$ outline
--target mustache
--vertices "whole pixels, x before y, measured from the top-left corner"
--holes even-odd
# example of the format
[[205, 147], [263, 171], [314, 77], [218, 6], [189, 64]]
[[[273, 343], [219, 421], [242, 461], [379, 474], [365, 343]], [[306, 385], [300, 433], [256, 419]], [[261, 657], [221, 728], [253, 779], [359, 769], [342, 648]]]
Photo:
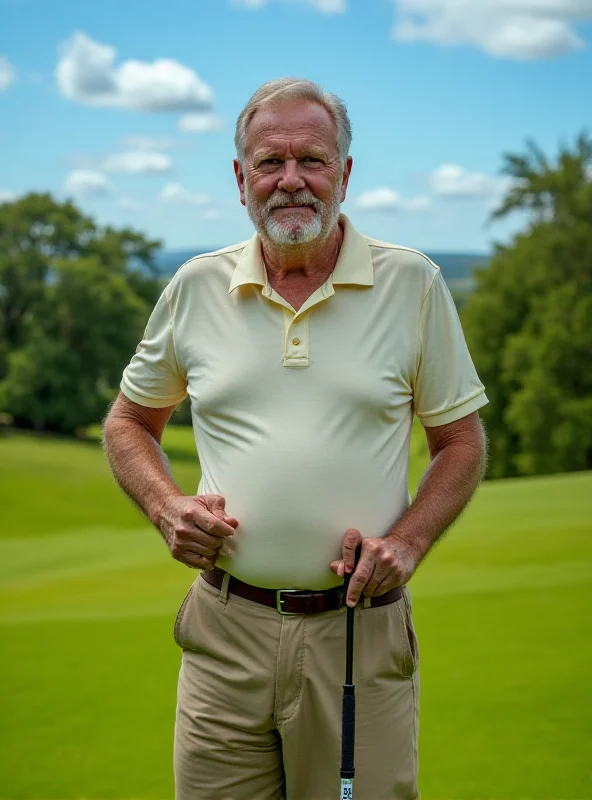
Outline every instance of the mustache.
[[307, 192], [303, 192], [284, 197], [273, 197], [268, 200], [265, 205], [266, 211], [271, 211], [277, 208], [293, 205], [311, 205], [316, 211], [324, 205], [313, 195]]

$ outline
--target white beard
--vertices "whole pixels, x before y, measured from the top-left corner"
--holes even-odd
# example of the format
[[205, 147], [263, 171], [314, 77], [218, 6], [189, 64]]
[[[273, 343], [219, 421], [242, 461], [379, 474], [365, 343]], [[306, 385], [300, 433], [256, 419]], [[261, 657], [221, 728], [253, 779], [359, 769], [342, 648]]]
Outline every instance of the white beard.
[[294, 214], [284, 213], [281, 219], [276, 219], [272, 210], [282, 205], [277, 198], [272, 197], [262, 205], [254, 201], [245, 184], [245, 195], [246, 207], [250, 218], [260, 236], [268, 239], [277, 245], [296, 245], [309, 243], [320, 237], [324, 238], [332, 230], [338, 219], [340, 212], [340, 195], [336, 192], [328, 209], [326, 204], [307, 192], [296, 192], [290, 198], [290, 203], [300, 203], [314, 206], [315, 212], [314, 218], [310, 219], [295, 210]]
[[[310, 242], [317, 238], [321, 232], [322, 228], [322, 218], [318, 211], [312, 219], [307, 219], [303, 218], [303, 214], [296, 213], [292, 214], [283, 214], [281, 220], [276, 219], [272, 214], [268, 215], [264, 223], [267, 236], [276, 244], [301, 244]], [[321, 213], [325, 208], [321, 208]]]

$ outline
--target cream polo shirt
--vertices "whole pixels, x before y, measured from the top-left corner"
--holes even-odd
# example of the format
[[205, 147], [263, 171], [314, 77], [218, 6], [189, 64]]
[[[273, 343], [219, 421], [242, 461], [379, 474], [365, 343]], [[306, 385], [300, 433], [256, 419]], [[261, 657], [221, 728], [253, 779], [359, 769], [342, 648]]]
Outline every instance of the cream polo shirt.
[[190, 395], [195, 439], [203, 474], [196, 493], [224, 495], [227, 512], [240, 521], [228, 555], [220, 555], [216, 564], [248, 583], [271, 588], [327, 589], [341, 582], [328, 565], [340, 556], [342, 537], [348, 528], [358, 528], [365, 537], [383, 537], [404, 512], [409, 502], [407, 479], [410, 434], [414, 412], [425, 426], [441, 426], [470, 414], [488, 402], [468, 351], [454, 304], [437, 266], [421, 253], [364, 237], [343, 214], [344, 241], [333, 273], [297, 312], [268, 284], [258, 235], [246, 242], [194, 258], [181, 267], [163, 293], [150, 318], [143, 339], [123, 375], [121, 390], [134, 403], [155, 408], [175, 405]]

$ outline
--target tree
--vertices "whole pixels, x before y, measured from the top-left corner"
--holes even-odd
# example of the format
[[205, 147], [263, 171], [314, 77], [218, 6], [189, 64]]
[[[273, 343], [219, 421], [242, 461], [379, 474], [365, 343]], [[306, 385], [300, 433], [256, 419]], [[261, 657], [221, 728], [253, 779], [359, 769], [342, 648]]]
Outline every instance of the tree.
[[69, 202], [59, 204], [48, 195], [30, 195], [14, 203], [0, 205], [0, 342], [0, 409], [11, 414], [18, 425], [68, 433], [100, 420], [117, 389], [122, 371], [142, 334], [143, 327], [162, 287], [153, 265], [154, 251], [160, 245], [129, 229], [100, 228]]
[[71, 203], [57, 204], [49, 195], [31, 194], [17, 202], [0, 204], [0, 340], [2, 348], [0, 352], [0, 379], [5, 374], [7, 353], [23, 344], [25, 316], [33, 312], [43, 297], [45, 285], [53, 258], [78, 255], [96, 233], [93, 221], [84, 217]]
[[499, 217], [519, 208], [531, 212], [527, 228], [508, 246], [498, 246], [489, 267], [476, 273], [476, 289], [461, 312], [467, 341], [491, 402], [482, 413], [491, 438], [490, 478], [586, 469], [592, 468], [592, 243], [592, 140], [581, 134], [572, 150], [562, 146], [556, 163], [552, 165], [531, 141], [526, 155], [506, 155], [504, 170], [515, 182], [493, 216]]
[[592, 139], [585, 133], [581, 133], [576, 140], [575, 147], [571, 150], [565, 145], [561, 147], [556, 166], [551, 164], [543, 152], [533, 140], [526, 140], [527, 152], [523, 154], [505, 154], [502, 173], [513, 179], [511, 187], [500, 205], [492, 214], [492, 219], [498, 219], [515, 210], [530, 210], [533, 214], [534, 225], [547, 221], [566, 222], [574, 221], [580, 215], [582, 195], [588, 192], [591, 177], [590, 168], [592, 161]]

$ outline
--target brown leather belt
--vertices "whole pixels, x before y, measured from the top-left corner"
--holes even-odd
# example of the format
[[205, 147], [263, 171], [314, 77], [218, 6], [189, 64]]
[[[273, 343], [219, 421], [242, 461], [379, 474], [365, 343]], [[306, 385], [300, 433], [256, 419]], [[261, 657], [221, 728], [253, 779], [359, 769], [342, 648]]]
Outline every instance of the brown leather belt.
[[[251, 585], [243, 582], [230, 575], [228, 586], [228, 591], [238, 596], [276, 609], [280, 613], [285, 615], [317, 613], [328, 610], [338, 610], [346, 604], [342, 585], [328, 590], [320, 591], [310, 591], [286, 589], [268, 589]], [[401, 588], [397, 587], [381, 595], [370, 598], [370, 607], [374, 608], [395, 602], [403, 596]], [[212, 570], [203, 570], [200, 575], [205, 581], [216, 588], [221, 589], [226, 572], [217, 567]], [[363, 595], [358, 602], [363, 603]]]

